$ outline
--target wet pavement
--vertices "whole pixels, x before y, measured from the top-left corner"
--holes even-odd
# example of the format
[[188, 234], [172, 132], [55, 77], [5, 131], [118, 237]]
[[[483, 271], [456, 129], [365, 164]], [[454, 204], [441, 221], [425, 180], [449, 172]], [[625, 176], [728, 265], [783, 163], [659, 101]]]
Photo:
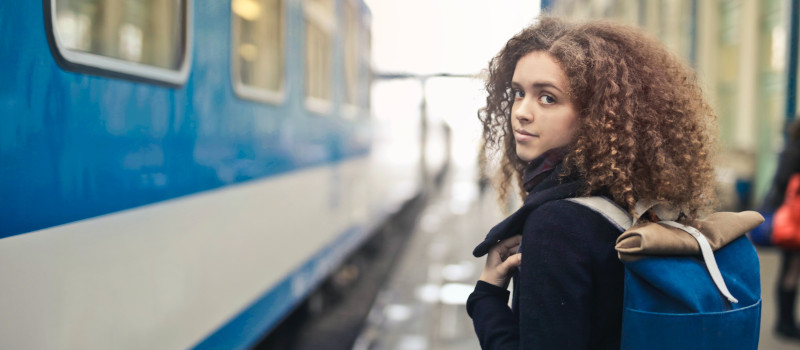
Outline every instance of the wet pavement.
[[[774, 328], [777, 318], [775, 286], [776, 286], [777, 276], [780, 265], [780, 251], [773, 248], [759, 248], [758, 253], [761, 266], [762, 296], [762, 312], [761, 333], [759, 345], [759, 349], [768, 350], [779, 350], [800, 349], [800, 341], [792, 341], [777, 336], [774, 332]], [[795, 314], [800, 316], [800, 307], [798, 307]], [[797, 305], [800, 306], [800, 300]]]
[[472, 256], [471, 251], [491, 227], [502, 218], [492, 192], [481, 196], [475, 183], [467, 179], [458, 179], [456, 175], [448, 178], [438, 196], [430, 201], [421, 218], [417, 227], [386, 286], [380, 292], [367, 320], [367, 324], [353, 348], [359, 350], [391, 349], [404, 350], [427, 349], [481, 349], [473, 332], [471, 320], [466, 312], [465, 302], [480, 274], [483, 261]]
[[[472, 257], [471, 251], [491, 227], [503, 218], [492, 191], [480, 194], [473, 180], [457, 171], [449, 176], [439, 194], [431, 200], [391, 275], [379, 294], [371, 310], [366, 324], [354, 346], [354, 350], [460, 350], [481, 349], [465, 309], [465, 302], [480, 274], [483, 260]], [[774, 288], [780, 254], [776, 249], [760, 249], [763, 303], [760, 349], [773, 350], [800, 349], [800, 343], [777, 338], [773, 331], [775, 316]]]

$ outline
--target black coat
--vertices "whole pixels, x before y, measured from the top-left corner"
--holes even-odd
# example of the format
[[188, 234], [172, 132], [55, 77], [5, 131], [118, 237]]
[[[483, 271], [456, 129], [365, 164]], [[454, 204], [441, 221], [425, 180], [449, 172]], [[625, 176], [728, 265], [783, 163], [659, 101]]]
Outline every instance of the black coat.
[[765, 204], [767, 208], [775, 209], [783, 203], [787, 186], [790, 178], [795, 173], [800, 173], [800, 140], [795, 141], [789, 141], [780, 156], [778, 165], [772, 186], [769, 193]]
[[483, 349], [619, 349], [620, 342], [624, 268], [616, 256], [615, 241], [621, 232], [601, 215], [586, 207], [563, 199], [575, 197], [580, 191], [583, 182], [576, 178], [558, 179], [562, 169], [560, 164], [548, 177], [533, 189], [520, 209], [491, 230], [484, 241], [475, 248], [474, 255], [482, 256], [498, 241], [516, 234], [523, 234], [521, 248], [522, 264], [514, 276], [514, 291], [511, 309], [507, 304], [509, 292], [502, 288], [480, 281], [468, 299], [467, 310], [471, 317], [481, 345]]

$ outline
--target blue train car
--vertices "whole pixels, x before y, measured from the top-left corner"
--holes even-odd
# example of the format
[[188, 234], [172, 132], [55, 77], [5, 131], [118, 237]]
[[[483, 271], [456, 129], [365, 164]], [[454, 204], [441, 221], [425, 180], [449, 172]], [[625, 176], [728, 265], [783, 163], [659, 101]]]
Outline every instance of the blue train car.
[[[421, 190], [421, 163], [392, 157], [394, 137], [374, 137], [375, 121], [370, 116], [370, 12], [361, 0], [43, 0], [0, 3], [0, 242], [0, 276], [4, 297], [0, 299], [0, 349], [110, 349], [239, 348], [251, 346], [304, 298], [394, 210]], [[419, 160], [419, 132], [403, 150]]]

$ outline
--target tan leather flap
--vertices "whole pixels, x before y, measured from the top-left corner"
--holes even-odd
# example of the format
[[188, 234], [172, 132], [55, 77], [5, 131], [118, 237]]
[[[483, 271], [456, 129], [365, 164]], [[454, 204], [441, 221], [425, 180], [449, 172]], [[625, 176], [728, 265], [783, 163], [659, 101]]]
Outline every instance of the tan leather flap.
[[[700, 254], [700, 249], [698, 243], [690, 234], [677, 228], [655, 223], [647, 223], [632, 227], [618, 237], [616, 247], [620, 260], [625, 261], [633, 261], [644, 256], [657, 255], [689, 255]], [[745, 211], [740, 213], [728, 212], [717, 212], [698, 222], [697, 229], [702, 232], [714, 250], [718, 249], [737, 239], [763, 222], [764, 218], [756, 211]]]

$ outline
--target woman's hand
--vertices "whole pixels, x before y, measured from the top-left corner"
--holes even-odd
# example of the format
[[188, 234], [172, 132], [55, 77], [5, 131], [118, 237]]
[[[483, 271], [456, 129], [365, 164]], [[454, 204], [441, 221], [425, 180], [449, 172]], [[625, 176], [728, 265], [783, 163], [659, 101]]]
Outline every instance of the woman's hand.
[[516, 235], [500, 242], [491, 248], [488, 253], [486, 262], [480, 280], [503, 288], [507, 288], [510, 281], [512, 271], [521, 264], [521, 253], [517, 253], [519, 247], [522, 239], [522, 235]]

